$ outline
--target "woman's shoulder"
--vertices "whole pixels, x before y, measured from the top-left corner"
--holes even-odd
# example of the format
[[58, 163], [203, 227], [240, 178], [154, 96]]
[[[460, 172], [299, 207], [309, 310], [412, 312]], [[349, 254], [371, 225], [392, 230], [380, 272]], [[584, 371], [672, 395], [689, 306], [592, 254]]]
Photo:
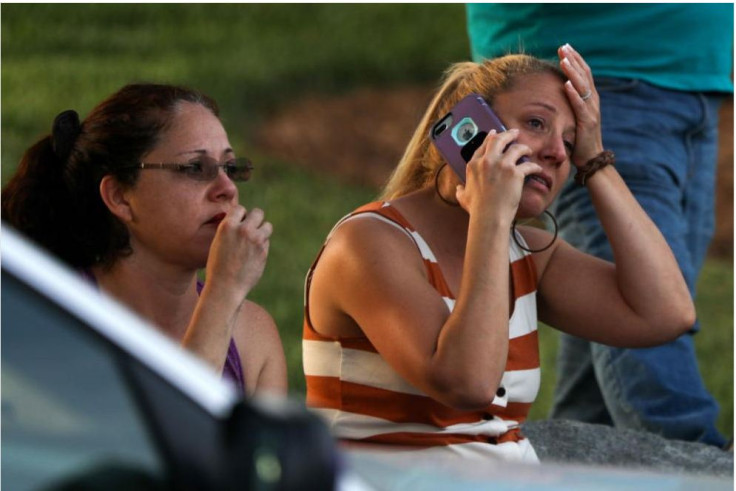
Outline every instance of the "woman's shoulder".
[[261, 331], [276, 330], [276, 325], [274, 320], [270, 313], [262, 306], [248, 299], [243, 302], [240, 312], [239, 317], [241, 321], [237, 323], [236, 328], [239, 332], [255, 334]]
[[373, 242], [379, 243], [392, 237], [403, 237], [410, 236], [413, 229], [408, 221], [402, 216], [398, 210], [387, 202], [373, 202], [360, 207], [353, 211], [338, 222], [329, 235], [327, 241], [329, 242], [336, 238], [341, 241], [346, 241], [369, 245]]
[[404, 260], [417, 256], [417, 246], [411, 230], [406, 224], [388, 209], [371, 209], [351, 215], [332, 231], [325, 244], [325, 248], [319, 262], [334, 262], [340, 270], [351, 264], [355, 266], [356, 262], [376, 265], [381, 264], [392, 258]]
[[522, 236], [528, 248], [536, 252], [532, 252], [531, 256], [537, 271], [537, 280], [541, 281], [550, 264], [551, 260], [555, 257], [561, 258], [568, 258], [571, 251], [576, 251], [566, 241], [559, 236], [555, 236], [553, 232], [533, 226], [520, 226], [516, 228]]
[[537, 262], [541, 258], [545, 259], [549, 256], [553, 254], [556, 250], [564, 241], [561, 237], [550, 231], [536, 226], [528, 225], [520, 225], [515, 228], [522, 236], [526, 244], [527, 249], [540, 252], [531, 252]]

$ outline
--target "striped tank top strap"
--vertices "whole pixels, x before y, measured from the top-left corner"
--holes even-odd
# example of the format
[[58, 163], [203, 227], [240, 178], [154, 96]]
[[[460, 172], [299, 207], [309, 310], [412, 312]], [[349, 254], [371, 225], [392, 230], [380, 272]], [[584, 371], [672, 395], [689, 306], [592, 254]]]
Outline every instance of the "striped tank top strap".
[[397, 209], [386, 202], [375, 202], [360, 208], [345, 219], [352, 219], [364, 216], [380, 220], [401, 230], [413, 241], [423, 260], [430, 284], [438, 291], [451, 311], [454, 306], [454, 296], [451, 291], [440, 268], [435, 255], [427, 243], [419, 233], [411, 224]]
[[311, 319], [309, 313], [309, 293], [314, 270], [330, 239], [337, 229], [346, 221], [363, 217], [378, 219], [402, 231], [413, 241], [423, 260], [430, 284], [438, 291], [450, 311], [454, 308], [455, 299], [442, 273], [435, 256], [426, 242], [422, 237], [398, 210], [387, 202], [375, 201], [362, 206], [345, 216], [337, 222], [328, 235], [305, 277], [304, 294], [303, 300], [305, 325], [312, 329]]

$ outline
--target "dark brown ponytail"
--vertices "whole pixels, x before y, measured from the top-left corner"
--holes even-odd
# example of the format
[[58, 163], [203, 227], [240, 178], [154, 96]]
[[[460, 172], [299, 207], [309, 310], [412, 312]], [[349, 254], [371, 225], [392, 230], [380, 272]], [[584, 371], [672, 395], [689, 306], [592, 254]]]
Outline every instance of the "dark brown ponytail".
[[99, 186], [103, 176], [111, 175], [125, 186], [134, 186], [139, 171], [129, 168], [155, 146], [162, 132], [166, 130], [179, 102], [199, 103], [218, 115], [218, 109], [215, 101], [200, 93], [186, 88], [159, 84], [133, 84], [124, 87], [97, 106], [82, 123], [74, 110], [63, 111], [54, 119], [51, 134], [41, 139], [24, 153], [16, 173], [2, 191], [2, 220], [76, 268], [85, 268], [99, 264], [107, 266], [131, 252], [127, 228], [111, 214], [100, 197]]

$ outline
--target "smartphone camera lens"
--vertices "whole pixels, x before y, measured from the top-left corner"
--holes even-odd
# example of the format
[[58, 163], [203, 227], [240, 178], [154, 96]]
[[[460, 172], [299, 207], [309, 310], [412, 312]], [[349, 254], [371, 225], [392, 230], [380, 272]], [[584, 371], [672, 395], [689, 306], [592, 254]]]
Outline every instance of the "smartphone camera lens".
[[454, 140], [459, 146], [463, 146], [466, 144], [477, 134], [478, 130], [476, 125], [472, 119], [468, 118], [465, 118], [453, 128], [452, 135]]
[[453, 120], [452, 115], [449, 114], [444, 117], [438, 122], [436, 123], [432, 129], [432, 136], [435, 138], [439, 137], [441, 133], [442, 133], [452, 124]]
[[461, 142], [465, 142], [470, 141], [474, 135], [474, 129], [471, 124], [467, 124], [462, 126], [458, 132], [459, 138]]

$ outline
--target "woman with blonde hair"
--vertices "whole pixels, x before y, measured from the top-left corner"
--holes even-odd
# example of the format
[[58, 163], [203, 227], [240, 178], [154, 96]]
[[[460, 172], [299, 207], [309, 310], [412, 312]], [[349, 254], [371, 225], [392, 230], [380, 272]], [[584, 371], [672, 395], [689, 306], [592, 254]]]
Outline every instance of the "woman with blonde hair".
[[[617, 346], [652, 346], [674, 338], [690, 327], [695, 315], [689, 292], [668, 245], [621, 180], [613, 165], [613, 154], [602, 146], [598, 99], [591, 72], [580, 55], [568, 45], [560, 47], [560, 66], [525, 55], [510, 55], [479, 63], [461, 63], [451, 67], [378, 202], [362, 206], [335, 225], [307, 276], [303, 346], [308, 405], [323, 415], [337, 436], [349, 446], [401, 451], [412, 449], [427, 455], [455, 454], [472, 458], [537, 461], [536, 453], [520, 430], [540, 385], [537, 319], [566, 333]], [[517, 224], [518, 220], [542, 216], [574, 167], [577, 181], [588, 188], [616, 253], [615, 264], [581, 253], [549, 231]], [[446, 164], [429, 137], [431, 126], [470, 93], [480, 94], [505, 124], [507, 132], [491, 131], [467, 163], [465, 183]]]

